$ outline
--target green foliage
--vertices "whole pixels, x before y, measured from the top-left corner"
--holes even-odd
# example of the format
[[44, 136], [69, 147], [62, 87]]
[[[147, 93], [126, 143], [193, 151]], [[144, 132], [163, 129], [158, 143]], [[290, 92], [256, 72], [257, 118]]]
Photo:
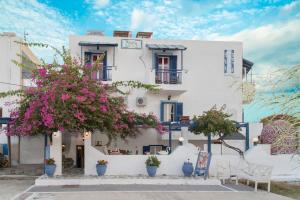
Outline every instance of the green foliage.
[[212, 133], [212, 136], [218, 136], [223, 138], [225, 136], [230, 134], [237, 133], [239, 129], [236, 126], [236, 122], [233, 122], [235, 121], [229, 119], [231, 115], [228, 114], [224, 112], [225, 107], [224, 106], [220, 109], [218, 110], [215, 105], [214, 107], [210, 109], [210, 110], [203, 113], [204, 114], [197, 117], [195, 115], [192, 121], [193, 121], [193, 125], [188, 129], [195, 134], [203, 134], [207, 136]]
[[159, 161], [159, 159], [155, 156], [149, 156], [145, 163], [147, 167], [148, 166], [155, 166], [159, 167], [161, 163], [161, 161]]
[[108, 161], [104, 160], [98, 160], [97, 163], [99, 165], [107, 165], [108, 163]]
[[55, 160], [52, 158], [48, 158], [50, 159], [46, 159], [45, 162], [46, 165], [54, 165], [55, 164]]

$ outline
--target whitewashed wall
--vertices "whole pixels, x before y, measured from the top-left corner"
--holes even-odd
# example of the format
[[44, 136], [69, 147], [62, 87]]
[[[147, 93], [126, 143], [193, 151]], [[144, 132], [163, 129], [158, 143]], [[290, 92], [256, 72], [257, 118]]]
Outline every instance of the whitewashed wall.
[[53, 133], [52, 141], [52, 145], [50, 145], [50, 158], [51, 158], [55, 160], [56, 168], [54, 176], [55, 175], [62, 175], [62, 133], [59, 131]]
[[43, 164], [44, 162], [44, 136], [34, 136], [30, 137], [21, 137], [20, 146], [20, 163], [23, 164]]
[[[148, 156], [144, 155], [105, 155], [99, 151], [91, 145], [91, 140], [90, 136], [86, 137], [85, 144], [85, 175], [96, 175], [96, 165], [97, 161], [103, 159], [108, 161], [107, 175], [137, 175], [141, 174], [145, 175], [147, 174], [146, 169], [145, 162]], [[182, 167], [183, 163], [189, 159], [195, 163], [197, 158], [197, 149], [194, 145], [188, 144], [183, 146], [179, 146], [173, 151], [171, 155], [157, 155], [158, 159], [162, 162], [157, 172], [158, 175], [164, 175], [162, 174], [171, 175], [182, 175]]]
[[[171, 100], [176, 101], [183, 102], [183, 114], [191, 116], [198, 115], [216, 105], [220, 106], [226, 104], [227, 110], [233, 112], [235, 120], [242, 121], [242, 93], [241, 89], [242, 77], [242, 59], [243, 51], [241, 42], [200, 41], [194, 40], [165, 40], [143, 39], [143, 49], [121, 49], [121, 40], [125, 38], [115, 37], [105, 37], [89, 35], [84, 36], [70, 36], [69, 40], [71, 55], [77, 58], [81, 56], [81, 47], [77, 44], [81, 41], [117, 43], [120, 45], [116, 48], [115, 55], [115, 64], [118, 68], [113, 68], [112, 73], [112, 81], [135, 80], [151, 84], [155, 84], [155, 72], [153, 69], [153, 62], [152, 53], [146, 46], [146, 44], [172, 44], [183, 45], [188, 48], [183, 54], [183, 64], [184, 70], [182, 76], [182, 85], [159, 85], [163, 89], [158, 93], [153, 93], [142, 90], [131, 89], [128, 98], [128, 108], [137, 112], [152, 112], [160, 117], [160, 100], [166, 100], [171, 94]], [[235, 49], [235, 73], [231, 75], [224, 75], [224, 49]], [[106, 48], [98, 50], [94, 47], [83, 47], [82, 51], [101, 52], [99, 51], [108, 50], [108, 65], [113, 65], [113, 48]], [[144, 107], [136, 107], [136, 97], [146, 97], [148, 104]], [[180, 52], [173, 51], [169, 53], [178, 55], [178, 69], [180, 65]], [[191, 135], [192, 139], [207, 140], [201, 136], [195, 136]]]

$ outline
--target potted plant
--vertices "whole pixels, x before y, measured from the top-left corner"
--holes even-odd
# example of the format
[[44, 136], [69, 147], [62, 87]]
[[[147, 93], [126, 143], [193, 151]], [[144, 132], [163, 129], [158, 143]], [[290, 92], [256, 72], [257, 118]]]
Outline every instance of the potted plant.
[[103, 176], [105, 174], [107, 167], [108, 161], [104, 160], [99, 160], [98, 162], [97, 160], [96, 168], [98, 176]]
[[185, 161], [182, 167], [182, 170], [184, 174], [184, 176], [188, 177], [192, 177], [191, 176], [194, 170], [193, 163], [190, 162], [188, 158], [188, 160], [186, 163]]
[[149, 156], [145, 163], [146, 165], [147, 172], [150, 177], [154, 177], [156, 174], [157, 169], [161, 163], [156, 156]]
[[52, 177], [54, 175], [56, 167], [55, 160], [51, 158], [50, 159], [46, 159], [45, 162], [45, 172], [47, 176]]

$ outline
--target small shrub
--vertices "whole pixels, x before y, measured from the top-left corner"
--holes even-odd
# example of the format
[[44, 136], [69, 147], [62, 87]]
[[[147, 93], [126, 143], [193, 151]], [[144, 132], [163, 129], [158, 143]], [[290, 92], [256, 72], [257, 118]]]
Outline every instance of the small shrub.
[[52, 158], [48, 159], [46, 159], [45, 162], [46, 165], [54, 165], [55, 164], [55, 160]]
[[99, 165], [107, 165], [108, 163], [108, 161], [104, 160], [98, 160], [97, 163]]
[[161, 160], [160, 162], [156, 156], [149, 156], [145, 163], [147, 167], [148, 166], [155, 166], [159, 167], [160, 163], [161, 165]]

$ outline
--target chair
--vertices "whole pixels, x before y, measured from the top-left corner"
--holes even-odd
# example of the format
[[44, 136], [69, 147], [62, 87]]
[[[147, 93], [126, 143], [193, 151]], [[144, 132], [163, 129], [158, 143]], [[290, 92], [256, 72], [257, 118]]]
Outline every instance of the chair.
[[203, 176], [205, 180], [206, 179], [207, 179], [209, 175], [209, 170], [211, 159], [211, 153], [206, 152], [202, 151], [200, 151], [198, 155], [198, 157], [194, 172], [194, 176]]

